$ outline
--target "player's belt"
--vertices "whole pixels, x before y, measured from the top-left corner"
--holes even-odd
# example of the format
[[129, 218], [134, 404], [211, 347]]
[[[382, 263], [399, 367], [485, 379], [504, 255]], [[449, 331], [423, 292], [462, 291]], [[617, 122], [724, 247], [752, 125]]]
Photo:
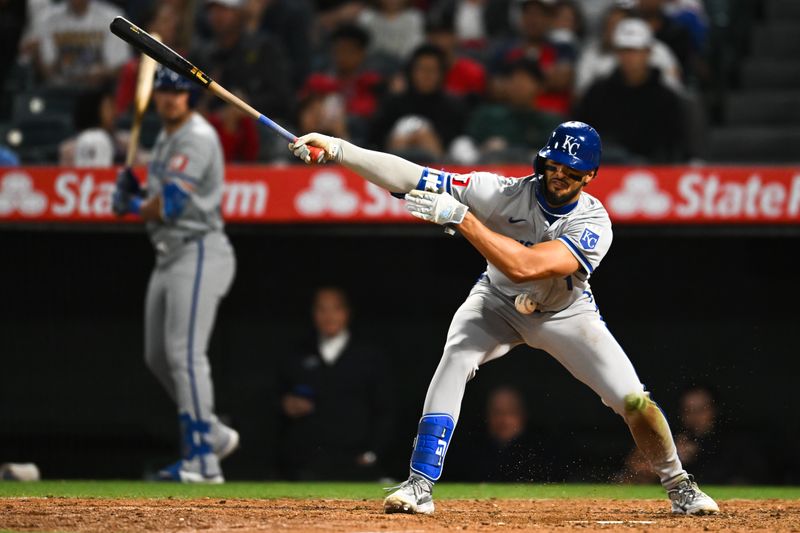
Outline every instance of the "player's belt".
[[[509, 296], [502, 292], [499, 288], [492, 284], [488, 275], [484, 273], [478, 280], [478, 283], [485, 283], [491, 291], [502, 299], [510, 303], [511, 307], [515, 307], [515, 301], [516, 295], [512, 296]], [[560, 309], [542, 309], [540, 303], [533, 312], [532, 314], [557, 313], [564, 310], [570, 306]]]
[[155, 242], [154, 244], [156, 252], [160, 255], [166, 255], [176, 251], [186, 245], [204, 238], [207, 232], [200, 232], [182, 236], [167, 237]]

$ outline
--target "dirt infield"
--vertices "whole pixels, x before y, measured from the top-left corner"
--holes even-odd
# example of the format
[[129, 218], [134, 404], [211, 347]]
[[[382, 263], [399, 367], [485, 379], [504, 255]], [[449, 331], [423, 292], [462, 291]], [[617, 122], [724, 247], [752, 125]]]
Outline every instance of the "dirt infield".
[[168, 499], [130, 500], [54, 498], [0, 498], [0, 530], [27, 531], [110, 531], [133, 532], [173, 531], [180, 532], [315, 531], [349, 532], [430, 531], [542, 531], [575, 529], [581, 531], [754, 531], [800, 531], [800, 500], [730, 500], [721, 502], [722, 514], [711, 517], [672, 517], [666, 500], [590, 500], [562, 499], [540, 500], [446, 500], [438, 502], [434, 516], [383, 515], [380, 500], [302, 500], [286, 499], [272, 500]]

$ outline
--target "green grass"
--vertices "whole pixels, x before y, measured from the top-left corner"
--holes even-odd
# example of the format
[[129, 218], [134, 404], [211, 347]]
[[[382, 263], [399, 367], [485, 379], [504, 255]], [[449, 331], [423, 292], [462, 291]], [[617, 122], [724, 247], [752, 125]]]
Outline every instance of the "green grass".
[[[363, 499], [377, 499], [384, 495], [381, 485], [373, 483], [337, 483], [231, 482], [224, 485], [186, 485], [131, 481], [45, 481], [41, 482], [0, 482], [0, 497], [74, 497], [97, 498], [243, 498], [268, 499], [272, 498]], [[521, 499], [567, 498], [656, 499], [665, 497], [659, 486], [567, 484], [475, 484], [441, 483], [436, 485], [435, 496], [441, 499], [479, 499], [498, 498]], [[717, 499], [800, 499], [800, 487], [772, 486], [760, 486], [756, 487], [704, 486], [705, 490]]]

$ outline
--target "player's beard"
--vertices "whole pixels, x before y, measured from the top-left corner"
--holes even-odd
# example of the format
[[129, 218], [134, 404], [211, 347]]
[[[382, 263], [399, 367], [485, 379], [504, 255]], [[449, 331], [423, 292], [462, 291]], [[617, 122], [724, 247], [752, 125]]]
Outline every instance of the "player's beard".
[[568, 190], [564, 192], [552, 192], [549, 186], [550, 182], [553, 178], [547, 178], [546, 176], [543, 190], [544, 196], [548, 204], [553, 207], [559, 207], [571, 203], [580, 193], [583, 187], [582, 181], [581, 184], [573, 190]]
[[162, 120], [164, 124], [167, 129], [175, 129], [182, 125], [188, 119], [192, 112], [192, 109], [188, 109], [184, 112], [173, 114], [162, 115]]

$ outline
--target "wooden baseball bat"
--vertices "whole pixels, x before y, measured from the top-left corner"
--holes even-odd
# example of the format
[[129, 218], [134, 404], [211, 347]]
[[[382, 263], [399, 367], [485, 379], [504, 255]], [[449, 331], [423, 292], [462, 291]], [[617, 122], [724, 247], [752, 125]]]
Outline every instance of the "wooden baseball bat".
[[[290, 142], [294, 142], [297, 137], [272, 120], [261, 113], [214, 81], [202, 71], [172, 49], [155, 39], [144, 30], [119, 15], [110, 24], [111, 31], [117, 36], [127, 42], [136, 49], [177, 73], [193, 81], [202, 87], [209, 90], [217, 96], [273, 130]], [[309, 146], [312, 159], [319, 161], [323, 151], [319, 148]]]
[[[126, 161], [126, 166], [131, 167], [134, 163], [136, 154], [138, 147], [141, 130], [142, 120], [148, 106], [152, 92], [156, 67], [156, 62], [150, 57], [145, 54], [142, 54], [138, 69], [137, 81], [134, 102], [134, 116], [127, 148]], [[158, 34], [152, 34], [153, 39], [160, 41]]]

